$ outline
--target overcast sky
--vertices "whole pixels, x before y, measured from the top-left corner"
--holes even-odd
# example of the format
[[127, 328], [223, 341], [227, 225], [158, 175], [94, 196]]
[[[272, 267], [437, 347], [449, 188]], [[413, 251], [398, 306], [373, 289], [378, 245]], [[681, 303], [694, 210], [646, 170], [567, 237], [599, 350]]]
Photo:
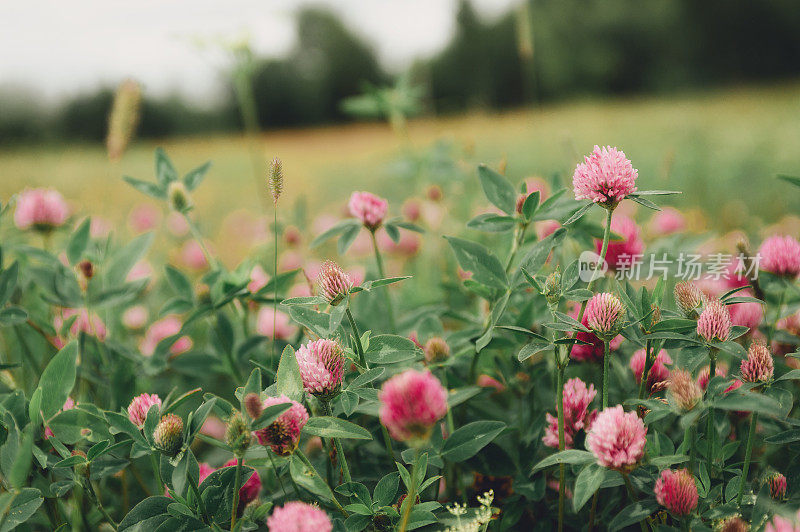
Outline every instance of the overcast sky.
[[[199, 101], [214, 94], [220, 88], [220, 74], [226, 60], [220, 54], [201, 50], [192, 42], [196, 38], [230, 38], [247, 33], [254, 48], [260, 55], [279, 56], [290, 48], [295, 38], [294, 14], [301, 5], [327, 5], [340, 14], [346, 24], [375, 46], [381, 59], [389, 68], [401, 69], [416, 58], [434, 53], [445, 45], [452, 33], [457, 0], [139, 0], [132, 2], [113, 0], [7, 0], [0, 6], [0, 85], [25, 85], [52, 101], [105, 84], [115, 84], [125, 77], [132, 77], [142, 82], [147, 93], [162, 95], [177, 90]], [[505, 12], [517, 0], [471, 0], [482, 15], [493, 17]]]

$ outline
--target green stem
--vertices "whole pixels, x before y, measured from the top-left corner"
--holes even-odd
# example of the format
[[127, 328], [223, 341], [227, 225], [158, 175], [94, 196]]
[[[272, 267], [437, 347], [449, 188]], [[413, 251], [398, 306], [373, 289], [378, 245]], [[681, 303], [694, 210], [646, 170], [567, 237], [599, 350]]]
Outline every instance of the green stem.
[[305, 455], [300, 449], [296, 449], [294, 452], [300, 459], [312, 472], [320, 481], [326, 485], [331, 493], [331, 497], [333, 502], [337, 508], [345, 517], [349, 517], [349, 513], [343, 508], [336, 498], [335, 495], [326, 481], [320, 476], [315, 467], [311, 463]]
[[[288, 495], [279, 474], [270, 450], [268, 450], [267, 453], [269, 459], [276, 479], [283, 493], [285, 500], [288, 499]], [[298, 491], [298, 498], [300, 495]]]
[[777, 328], [777, 323], [780, 319], [782, 313], [781, 311], [784, 304], [785, 298], [787, 292], [787, 288], [783, 288], [785, 289], [781, 292], [781, 296], [776, 310], [776, 314], [775, 319], [770, 326], [768, 331], [767, 346], [771, 345], [772, 338]]
[[231, 514], [231, 522], [230, 529], [233, 530], [235, 525], [238, 512], [239, 498], [239, 493], [241, 485], [242, 459], [241, 457], [237, 457], [234, 486], [232, 507]]
[[[563, 401], [563, 394], [564, 378], [565, 368], [557, 359], [558, 370], [557, 389], [557, 405], [558, 431], [558, 439], [559, 451], [565, 450], [565, 425]], [[565, 503], [565, 463], [559, 464], [559, 495], [558, 518], [558, 528], [559, 532], [563, 531]], [[557, 346], [556, 352], [561, 348]]]
[[199, 230], [185, 211], [181, 213], [186, 221], [191, 233], [193, 237], [200, 247], [209, 265], [219, 270], [219, 264], [209, 251], [204, 242]]
[[597, 504], [599, 496], [599, 488], [594, 494], [592, 498], [592, 502], [590, 512], [588, 528], [588, 532], [592, 532], [594, 527], [595, 518], [596, 514]]
[[[354, 338], [358, 356], [359, 356], [360, 362], [365, 369], [369, 369], [369, 364], [366, 359], [365, 353], [360, 338], [360, 332], [348, 305], [346, 312], [352, 331]], [[392, 441], [387, 429], [381, 423], [381, 428], [385, 446], [391, 463], [394, 464], [394, 458]]]
[[[370, 234], [372, 242], [379, 275], [380, 278], [386, 278], [383, 260], [379, 249], [374, 230], [370, 230]], [[391, 297], [387, 287], [384, 287], [384, 293], [389, 320], [392, 333], [396, 332], [396, 326]]]
[[197, 483], [191, 475], [187, 475], [187, 479], [188, 479], [191, 490], [197, 500], [199, 510], [203, 520], [206, 524], [212, 523], [206, 510], [205, 503], [202, 498], [198, 488]]
[[416, 480], [418, 468], [419, 456], [419, 450], [415, 448], [414, 454], [414, 458], [411, 476], [411, 486], [402, 506], [402, 515], [398, 530], [401, 532], [406, 532], [411, 511], [416, 501], [416, 484], [417, 484]]
[[155, 453], [151, 453], [150, 456], [151, 464], [153, 472], [158, 484], [158, 489], [157, 493], [162, 496], [165, 492], [165, 485], [160, 473], [160, 469], [157, 456]]
[[[629, 494], [630, 498], [633, 503], [636, 503], [637, 501], [634, 490], [629, 478], [628, 474], [623, 473], [622, 475], [624, 480], [625, 485]], [[644, 520], [639, 521], [642, 532], [647, 532], [648, 528]]]
[[[345, 483], [350, 483], [352, 480], [347, 462], [340, 439], [337, 437], [333, 437], [332, 440], [336, 450], [337, 458]], [[329, 401], [322, 400], [323, 409], [326, 415], [333, 417], [332, 409]]]
[[516, 226], [511, 248], [505, 269], [507, 275], [510, 271], [515, 257], [524, 238], [528, 225], [527, 223], [521, 223]]
[[353, 334], [357, 352], [361, 365], [366, 369], [368, 369], [368, 365], [365, 356], [363, 347], [361, 343], [359, 330], [357, 326], [353, 316], [348, 305], [346, 312]]
[[604, 340], [603, 374], [602, 377], [602, 410], [606, 409], [608, 405], [608, 401], [609, 383], [608, 384], [610, 369], [609, 371], [610, 351], [609, 341]]
[[97, 494], [91, 481], [87, 479], [88, 488], [90, 495], [94, 501], [100, 511], [106, 520], [111, 526], [114, 530], [118, 530], [118, 525], [103, 506], [101, 501]]
[[[607, 209], [607, 215], [604, 229], [604, 233], [600, 256], [597, 263], [597, 267], [593, 271], [589, 282], [586, 289], [591, 291], [597, 278], [598, 267], [604, 263], [607, 252], [610, 235], [611, 230], [610, 230], [613, 211], [612, 209]], [[582, 322], [588, 301], [588, 299], [582, 302], [577, 319], [578, 322]], [[571, 352], [575, 344], [572, 344], [569, 349], [569, 358], [571, 358]]]
[[[654, 362], [655, 357], [651, 357], [651, 340], [647, 340], [645, 350], [645, 363], [639, 387], [638, 399], [644, 399], [645, 394], [645, 390], [650, 371]], [[650, 392], [649, 388], [647, 391]]]
[[273, 227], [274, 237], [274, 278], [273, 276], [274, 288], [273, 315], [273, 324], [272, 355], [273, 361], [276, 357], [276, 344], [277, 340], [276, 329], [277, 307], [278, 301], [278, 284], [277, 280], [278, 272], [278, 236], [277, 205], [277, 200], [274, 206], [274, 223]]
[[739, 487], [737, 499], [737, 505], [741, 507], [745, 484], [748, 476], [751, 459], [754, 436], [758, 419], [758, 412], [752, 412], [750, 421], [748, 437], [746, 445], [745, 456]]
[[[709, 477], [712, 477], [713, 456], [715, 435], [714, 424], [714, 409], [709, 406], [707, 414], [708, 417], [707, 422], [706, 436], [707, 444], [707, 465]], [[708, 398], [711, 382], [716, 374], [716, 358], [717, 354], [716, 349], [712, 348], [709, 351], [710, 364], [709, 362], [709, 380], [706, 389], [705, 397]]]

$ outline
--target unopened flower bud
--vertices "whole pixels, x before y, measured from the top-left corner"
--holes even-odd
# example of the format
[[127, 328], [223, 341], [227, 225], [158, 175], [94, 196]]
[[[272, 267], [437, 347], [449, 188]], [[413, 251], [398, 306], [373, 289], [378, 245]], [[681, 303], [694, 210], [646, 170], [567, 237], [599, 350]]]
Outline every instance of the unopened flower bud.
[[78, 269], [83, 277], [87, 280], [91, 279], [94, 275], [95, 270], [92, 262], [88, 260], [81, 260], [78, 265]]
[[697, 331], [699, 336], [708, 342], [717, 341], [725, 341], [729, 337], [732, 324], [730, 314], [725, 305], [720, 301], [716, 299], [710, 299], [706, 303], [697, 323]]
[[153, 432], [153, 438], [155, 446], [158, 450], [167, 456], [171, 457], [176, 456], [181, 449], [183, 442], [183, 421], [179, 416], [172, 414], [167, 414], [163, 416]]
[[775, 472], [766, 479], [769, 486], [770, 494], [771, 499], [782, 500], [786, 497], [787, 483], [787, 479], [782, 473]]
[[[233, 452], [235, 456], [239, 457], [243, 456], [250, 444], [252, 436], [243, 418], [238, 411], [232, 414], [227, 423], [225, 436], [226, 442]], [[257, 394], [248, 394], [252, 396]]]
[[620, 300], [614, 295], [610, 293], [600, 293], [592, 297], [587, 304], [585, 313], [587, 326], [601, 339], [608, 341], [617, 336], [622, 327], [625, 316], [625, 310]]
[[562, 292], [562, 277], [560, 272], [557, 270], [547, 276], [544, 286], [544, 295], [550, 305], [556, 305], [561, 298]]
[[202, 304], [208, 304], [212, 302], [211, 298], [210, 287], [205, 283], [201, 283], [196, 286], [195, 290], [195, 294], [198, 301]]
[[746, 382], [757, 383], [764, 383], [768, 382], [772, 379], [774, 372], [774, 363], [772, 355], [769, 350], [765, 345], [758, 342], [753, 342], [749, 347], [747, 358], [741, 362], [740, 368], [742, 380]]
[[672, 371], [669, 380], [668, 391], [671, 401], [679, 408], [684, 411], [690, 411], [697, 405], [702, 396], [702, 389], [689, 372], [685, 370], [678, 369]]
[[177, 212], [184, 212], [191, 207], [191, 200], [187, 189], [183, 182], [179, 181], [172, 181], [168, 187], [168, 198], [170, 207]]
[[283, 190], [284, 180], [282, 169], [282, 161], [276, 157], [271, 160], [268, 178], [268, 186], [273, 198], [274, 204], [276, 204]]
[[80, 456], [85, 460], [74, 465], [74, 469], [76, 474], [84, 477], [89, 478], [90, 474], [90, 464], [86, 461], [87, 457], [86, 453], [81, 450], [73, 450], [71, 453], [72, 456]]
[[740, 517], [741, 516], [736, 515], [728, 518], [722, 521], [718, 526], [718, 532], [749, 532], [750, 528], [749, 524]]
[[326, 299], [331, 306], [335, 306], [342, 302], [348, 295], [352, 287], [352, 282], [347, 274], [333, 261], [326, 261], [322, 266], [318, 277], [318, 281], [321, 295]]
[[435, 362], [440, 362], [446, 360], [450, 354], [450, 348], [444, 339], [440, 337], [431, 337], [426, 343], [423, 349], [425, 360], [430, 363]]
[[686, 317], [692, 319], [697, 319], [701, 308], [705, 300], [703, 292], [693, 283], [687, 281], [677, 283], [674, 289], [674, 297], [677, 305]]
[[262, 401], [258, 393], [248, 393], [244, 398], [244, 406], [247, 413], [251, 419], [255, 420], [259, 418], [263, 410], [262, 405]]

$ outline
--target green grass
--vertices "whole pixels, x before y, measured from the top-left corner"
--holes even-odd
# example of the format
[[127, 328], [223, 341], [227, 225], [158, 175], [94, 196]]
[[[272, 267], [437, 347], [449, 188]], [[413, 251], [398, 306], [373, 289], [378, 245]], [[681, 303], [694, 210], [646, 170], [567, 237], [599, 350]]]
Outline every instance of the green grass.
[[[496, 165], [505, 159], [510, 177], [560, 174], [566, 183], [576, 162], [597, 143], [620, 146], [639, 170], [639, 184], [642, 189], [663, 188], [682, 190], [684, 195], [670, 201], [683, 208], [700, 207], [710, 225], [722, 231], [775, 220], [800, 209], [800, 193], [773, 177], [778, 173], [800, 174], [800, 83], [775, 86], [716, 90], [675, 96], [584, 101], [499, 114], [477, 113], [449, 118], [416, 120], [409, 127], [414, 150], [430, 147], [438, 139], [449, 139], [466, 166], [481, 161]], [[255, 176], [247, 143], [240, 137], [223, 137], [169, 139], [162, 142], [136, 142], [117, 166], [109, 163], [101, 146], [81, 145], [0, 149], [0, 198], [4, 201], [25, 186], [52, 186], [58, 188], [79, 210], [122, 222], [132, 206], [146, 199], [125, 185], [120, 177], [125, 174], [152, 180], [152, 153], [156, 145], [164, 146], [182, 173], [209, 159], [215, 164], [194, 200], [203, 219], [218, 226], [222, 216], [236, 209], [272, 214], [263, 176]], [[260, 154], [265, 162], [274, 155], [283, 158], [286, 175], [285, 203], [304, 197], [310, 207], [336, 212], [353, 188], [410, 195], [408, 182], [393, 178], [402, 148], [390, 130], [382, 124], [357, 124], [346, 126], [266, 133], [259, 141]]]

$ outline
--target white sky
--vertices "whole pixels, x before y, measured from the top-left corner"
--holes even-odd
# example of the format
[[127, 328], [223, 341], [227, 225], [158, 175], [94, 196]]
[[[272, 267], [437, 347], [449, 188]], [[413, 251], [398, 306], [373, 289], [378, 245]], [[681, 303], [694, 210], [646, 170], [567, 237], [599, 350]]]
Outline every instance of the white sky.
[[[382, 62], [391, 69], [400, 69], [418, 57], [430, 55], [443, 47], [452, 35], [457, 0], [138, 0], [131, 2], [116, 0], [6, 0], [0, 4], [0, 85], [25, 85], [52, 101], [102, 84], [114, 85], [126, 76], [142, 81], [148, 94], [163, 95], [177, 90], [199, 101], [212, 96], [220, 86], [220, 72], [225, 63], [225, 58], [208, 50], [200, 51], [192, 41], [194, 37], [234, 37], [247, 33], [258, 55], [278, 56], [290, 49], [295, 37], [294, 14], [300, 6], [313, 4], [330, 7], [340, 14], [346, 25], [375, 45]], [[479, 13], [489, 17], [497, 16], [516, 4], [516, 0], [472, 0]]]

